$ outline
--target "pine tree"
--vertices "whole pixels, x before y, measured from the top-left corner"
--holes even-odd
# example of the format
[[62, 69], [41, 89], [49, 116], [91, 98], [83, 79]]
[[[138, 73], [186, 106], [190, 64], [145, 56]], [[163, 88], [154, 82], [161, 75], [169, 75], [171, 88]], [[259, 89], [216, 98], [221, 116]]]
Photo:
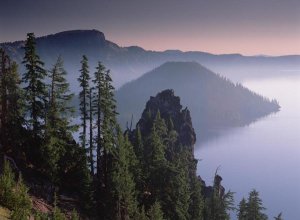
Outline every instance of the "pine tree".
[[22, 125], [24, 119], [23, 116], [23, 105], [24, 103], [22, 99], [23, 97], [23, 92], [20, 86], [21, 82], [21, 80], [18, 71], [18, 66], [16, 62], [12, 62], [12, 64], [10, 68], [10, 71], [7, 78], [7, 82], [8, 100], [8, 106], [9, 111], [7, 116], [10, 126], [15, 128]]
[[13, 146], [15, 148], [20, 144], [22, 139], [21, 134], [22, 127], [24, 118], [23, 117], [23, 111], [22, 91], [20, 87], [21, 80], [18, 73], [18, 67], [16, 63], [11, 61], [9, 57], [6, 54], [4, 50], [0, 49], [0, 112], [0, 128], [1, 132], [0, 137], [4, 149], [3, 150], [5, 153], [8, 149], [12, 150]]
[[25, 54], [23, 64], [25, 64], [26, 70], [24, 74], [22, 79], [26, 86], [24, 87], [26, 98], [26, 109], [28, 116], [27, 124], [33, 131], [35, 137], [41, 134], [42, 129], [45, 122], [45, 113], [47, 101], [47, 92], [46, 85], [44, 81], [46, 76], [46, 72], [44, 69], [44, 63], [40, 59], [36, 52], [36, 46], [35, 37], [33, 33], [28, 33], [27, 38], [24, 49], [25, 49]]
[[89, 142], [89, 159], [91, 175], [93, 176], [94, 174], [94, 153], [93, 155], [94, 145], [93, 128], [93, 115], [94, 111], [93, 104], [93, 88], [90, 88], [89, 95], [89, 123], [90, 121], [89, 128], [90, 139]]
[[76, 126], [71, 125], [71, 117], [74, 110], [70, 105], [73, 95], [69, 89], [69, 84], [66, 80], [66, 72], [63, 66], [63, 61], [61, 57], [59, 57], [50, 72], [50, 76], [51, 82], [49, 90], [50, 92], [48, 109], [47, 114], [47, 119], [45, 141], [45, 146], [43, 149], [43, 154], [47, 172], [47, 173], [54, 182], [57, 177], [58, 168], [58, 162], [62, 156], [62, 155], [66, 153], [66, 146], [72, 138], [72, 133], [76, 130]]
[[79, 95], [80, 99], [80, 111], [82, 123], [81, 125], [82, 127], [82, 132], [80, 133], [80, 137], [82, 148], [86, 149], [87, 140], [87, 136], [86, 138], [87, 132], [87, 128], [88, 112], [89, 102], [88, 104], [89, 86], [89, 79], [90, 81], [89, 71], [88, 60], [85, 54], [82, 58], [81, 64], [80, 77], [79, 76], [78, 80], [80, 83], [81, 90]]
[[116, 157], [115, 161], [113, 165], [113, 186], [116, 198], [116, 204], [117, 210], [116, 219], [122, 220], [123, 219], [134, 219], [137, 215], [138, 211], [137, 206], [134, 177], [133, 170], [133, 166], [136, 160], [135, 154], [134, 153], [133, 148], [127, 137], [124, 138], [122, 133], [119, 128], [118, 135], [118, 139], [116, 153]]
[[190, 180], [190, 194], [189, 213], [190, 215], [192, 220], [202, 220], [203, 218], [203, 213], [204, 205], [203, 198], [201, 192], [201, 184], [197, 176], [193, 176]]
[[141, 202], [143, 198], [144, 192], [145, 189], [144, 189], [146, 177], [144, 174], [143, 170], [145, 170], [145, 166], [146, 166], [144, 159], [144, 147], [143, 140], [139, 126], [137, 126], [134, 143], [133, 141], [134, 152], [136, 156], [136, 163], [134, 167], [134, 172], [133, 170], [135, 180], [138, 200], [139, 201]]
[[151, 132], [147, 141], [147, 146], [145, 146], [145, 151], [146, 149], [145, 156], [146, 164], [148, 164], [148, 168], [150, 173], [153, 172], [153, 175], [154, 174], [156, 170], [166, 165], [167, 161], [165, 157], [166, 146], [164, 144], [164, 138], [166, 137], [167, 133], [167, 129], [164, 121], [160, 116], [160, 112], [158, 111], [152, 127]]
[[248, 200], [247, 215], [248, 219], [259, 220], [266, 220], [267, 218], [267, 216], [262, 212], [266, 209], [263, 206], [262, 200], [260, 199], [259, 194], [256, 190], [252, 190], [249, 194]]
[[221, 188], [220, 181], [221, 177], [219, 175], [215, 174], [214, 183], [211, 196], [206, 200], [206, 204], [205, 211], [206, 215], [204, 218], [207, 220], [229, 220], [230, 216], [229, 212], [235, 209], [234, 206], [234, 201], [233, 192], [229, 191], [227, 193], [223, 193]]
[[159, 203], [159, 202], [156, 201], [150, 208], [148, 212], [148, 214], [149, 220], [164, 220], [163, 213], [161, 209], [161, 207]]
[[99, 62], [95, 74], [95, 78], [93, 81], [95, 86], [95, 90], [93, 104], [95, 110], [96, 122], [96, 136], [95, 140], [97, 149], [97, 159], [96, 163], [97, 169], [97, 192], [96, 194], [99, 213], [97, 213], [101, 216], [106, 216], [107, 219], [111, 214], [109, 202], [111, 197], [113, 189], [112, 186], [112, 175], [115, 157], [116, 157], [116, 148], [117, 144], [116, 137], [116, 131], [117, 126], [116, 117], [117, 114], [116, 109], [116, 105], [114, 97], [114, 88], [112, 85], [112, 81], [109, 70], [106, 70], [104, 66]]
[[[95, 86], [95, 90], [93, 100], [93, 107], [95, 111], [94, 112], [96, 119], [96, 126], [95, 124], [96, 130], [96, 135], [95, 139], [96, 145], [97, 158], [96, 162], [97, 162], [96, 166], [98, 171], [101, 170], [101, 159], [100, 159], [103, 149], [102, 150], [103, 141], [101, 132], [104, 132], [102, 131], [103, 121], [103, 111], [105, 107], [104, 98], [104, 83], [105, 67], [100, 63], [102, 62], [98, 62], [98, 66], [96, 67], [96, 71], [94, 74], [94, 78], [93, 82]], [[100, 178], [100, 172], [97, 172], [98, 178]]]
[[54, 199], [54, 207], [52, 215], [52, 219], [55, 220], [65, 220], [67, 219], [65, 215], [61, 211], [57, 205], [57, 197], [55, 192]]
[[[2, 142], [6, 140], [6, 137], [5, 137], [7, 133], [6, 129], [7, 127], [7, 116], [8, 112], [7, 103], [8, 105], [7, 99], [8, 93], [7, 95], [7, 90], [6, 86], [8, 81], [7, 79], [8, 71], [8, 67], [10, 62], [9, 58], [5, 53], [5, 52], [1, 47], [0, 52], [0, 60], [1, 58], [0, 67], [0, 107], [1, 105], [0, 112], [0, 120], [1, 136], [1, 140]], [[7, 144], [3, 143], [1, 144], [5, 145]]]
[[21, 174], [18, 179], [18, 181], [15, 181], [15, 176], [8, 162], [5, 159], [3, 168], [3, 172], [0, 176], [0, 204], [6, 207], [12, 211], [11, 215], [11, 219], [14, 220], [24, 220], [28, 219], [31, 212], [31, 206], [32, 206], [30, 198], [28, 194], [28, 190], [24, 183], [23, 182]]
[[114, 145], [115, 139], [114, 135], [116, 130], [117, 125], [116, 127], [117, 122], [116, 117], [118, 113], [116, 111], [116, 102], [114, 98], [114, 88], [112, 85], [112, 81], [109, 70], [108, 69], [105, 73], [104, 78], [104, 91], [102, 97], [103, 95], [103, 128], [102, 126], [103, 137], [104, 157], [106, 157], [106, 154], [111, 153], [113, 149]]
[[163, 203], [163, 198], [165, 198], [165, 189], [167, 181], [166, 180], [167, 176], [165, 175], [169, 172], [168, 162], [165, 157], [165, 153], [166, 147], [164, 144], [163, 138], [166, 136], [166, 126], [163, 119], [161, 119], [159, 111], [153, 121], [150, 134], [145, 138], [144, 151], [144, 168], [143, 173], [145, 181], [144, 189], [142, 189], [144, 194], [143, 203], [147, 211], [154, 203], [156, 201], [161, 202], [164, 210], [164, 206], [167, 202]]
[[140, 220], [149, 220], [149, 219], [146, 214], [144, 206], [142, 206], [138, 214], [137, 213], [137, 218], [135, 219]]
[[246, 220], [248, 219], [247, 216], [248, 215], [247, 210], [247, 206], [248, 206], [246, 201], [244, 197], [240, 202], [239, 204], [238, 213], [237, 218], [238, 216], [238, 220]]

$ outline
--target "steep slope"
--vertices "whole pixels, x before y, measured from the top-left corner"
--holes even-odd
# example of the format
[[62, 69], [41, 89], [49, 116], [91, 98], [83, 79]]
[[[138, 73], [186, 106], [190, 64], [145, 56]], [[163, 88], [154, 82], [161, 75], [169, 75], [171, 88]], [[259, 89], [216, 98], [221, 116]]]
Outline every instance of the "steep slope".
[[[91, 72], [94, 72], [94, 67], [100, 59], [112, 72], [115, 86], [118, 87], [125, 83], [137, 78], [143, 73], [150, 71], [168, 61], [196, 61], [206, 66], [215, 72], [217, 72], [235, 81], [240, 81], [246, 78], [253, 77], [264, 77], [277, 75], [281, 76], [292, 73], [292, 71], [300, 69], [300, 56], [264, 57], [266, 56], [244, 56], [237, 54], [232, 54], [216, 55], [203, 52], [183, 52], [179, 50], [169, 50], [160, 52], [154, 51], [148, 51], [136, 46], [126, 47], [121, 47], [107, 40], [102, 32], [95, 30], [72, 30], [37, 38], [37, 49], [42, 59], [46, 63], [46, 67], [49, 68], [53, 65], [58, 55], [62, 55], [65, 62], [65, 66], [68, 71], [73, 90], [76, 90], [78, 84], [76, 79], [79, 75], [78, 71], [80, 68], [80, 60], [83, 54], [87, 55], [90, 62]], [[11, 43], [1, 43], [0, 46], [6, 49], [13, 59], [21, 63], [24, 51], [23, 52], [24, 40]]]
[[201, 140], [213, 134], [218, 129], [245, 125], [259, 118], [279, 110], [279, 104], [275, 101], [270, 101], [257, 94], [254, 93], [239, 84], [235, 84], [224, 78], [216, 74], [195, 62], [168, 62], [150, 72], [147, 73], [138, 79], [127, 84], [120, 88], [116, 93], [119, 114], [119, 121], [124, 127], [126, 122], [130, 122], [132, 114], [135, 118], [139, 118], [145, 103], [149, 97], [164, 89], [173, 89], [181, 99], [182, 104], [190, 109], [191, 115], [193, 119], [195, 129]]

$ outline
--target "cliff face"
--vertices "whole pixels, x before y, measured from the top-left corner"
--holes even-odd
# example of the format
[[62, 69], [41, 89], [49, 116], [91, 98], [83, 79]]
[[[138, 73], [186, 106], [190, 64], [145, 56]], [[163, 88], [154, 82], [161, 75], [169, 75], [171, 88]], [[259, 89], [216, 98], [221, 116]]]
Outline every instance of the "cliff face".
[[178, 135], [178, 142], [185, 146], [193, 148], [196, 141], [196, 135], [192, 123], [190, 112], [187, 108], [183, 109], [180, 103], [180, 98], [174, 95], [174, 90], [167, 89], [159, 93], [154, 97], [150, 97], [150, 100], [148, 101], [140, 119], [137, 124], [139, 127], [143, 135], [149, 133], [151, 128], [150, 123], [153, 121], [159, 111], [162, 119], [163, 118], [165, 121], [173, 126]]

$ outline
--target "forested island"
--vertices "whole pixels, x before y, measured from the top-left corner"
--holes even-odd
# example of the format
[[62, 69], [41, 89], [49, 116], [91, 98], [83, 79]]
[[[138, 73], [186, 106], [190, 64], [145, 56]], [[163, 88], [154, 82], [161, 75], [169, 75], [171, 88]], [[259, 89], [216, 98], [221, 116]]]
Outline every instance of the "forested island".
[[[254, 190], [235, 207], [233, 192], [225, 190], [221, 184], [222, 178], [216, 171], [212, 186], [208, 186], [196, 173], [197, 161], [194, 156], [194, 146], [196, 138], [189, 109], [183, 108], [176, 92], [170, 89], [161, 91], [149, 100], [137, 124], [129, 126], [123, 131], [117, 121], [117, 110], [110, 72], [100, 61], [95, 70], [89, 68], [88, 57], [83, 54], [78, 79], [80, 83], [80, 109], [81, 125], [72, 123], [72, 116], [75, 110], [71, 104], [73, 95], [70, 91], [63, 62], [63, 57], [59, 56], [49, 72], [44, 68], [44, 64], [37, 53], [34, 33], [29, 33], [24, 47], [25, 53], [22, 64], [26, 67], [24, 73], [20, 74], [16, 63], [1, 48], [0, 55], [0, 170], [0, 217], [6, 219], [118, 219], [154, 220], [171, 219], [223, 220], [230, 219], [233, 214], [240, 220], [263, 220], [268, 218], [264, 213], [264, 208], [258, 192]], [[74, 139], [74, 133], [78, 129], [80, 133], [79, 140]], [[282, 219], [280, 213], [275, 219]]]
[[139, 117], [143, 109], [145, 103], [150, 96], [158, 92], [169, 88], [173, 89], [180, 98], [183, 105], [188, 106], [192, 116], [195, 129], [197, 134], [201, 135], [200, 143], [208, 139], [212, 136], [215, 136], [222, 129], [245, 126], [255, 121], [272, 113], [278, 112], [280, 109], [279, 103], [275, 100], [270, 100], [246, 88], [239, 83], [234, 83], [222, 76], [213, 72], [201, 65], [195, 62], [167, 62], [137, 79], [126, 84], [116, 91], [117, 108], [120, 113], [117, 118], [121, 125], [126, 125], [126, 123], [131, 121], [132, 116]]

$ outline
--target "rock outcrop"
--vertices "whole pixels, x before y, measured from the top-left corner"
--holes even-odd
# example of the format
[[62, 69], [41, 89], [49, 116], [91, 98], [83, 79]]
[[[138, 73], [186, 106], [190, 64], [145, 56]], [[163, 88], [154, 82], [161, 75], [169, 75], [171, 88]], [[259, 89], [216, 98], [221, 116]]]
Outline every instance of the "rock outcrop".
[[187, 108], [183, 109], [180, 103], [180, 98], [174, 95], [174, 90], [168, 89], [159, 93], [154, 97], [150, 97], [150, 99], [147, 103], [142, 115], [141, 119], [138, 121], [137, 125], [140, 129], [142, 134], [144, 135], [149, 133], [151, 128], [149, 124], [153, 121], [159, 111], [162, 118], [167, 122], [171, 122], [174, 128], [178, 134], [178, 142], [187, 147], [193, 148], [196, 141], [196, 135], [193, 127], [191, 118], [189, 110]]
[[[194, 152], [194, 145], [196, 141], [196, 135], [193, 126], [191, 117], [190, 112], [187, 107], [185, 108], [181, 105], [179, 96], [175, 96], [173, 89], [167, 89], [159, 93], [155, 96], [151, 96], [147, 103], [140, 119], [137, 124], [141, 132], [142, 136], [148, 136], [151, 131], [152, 124], [159, 111], [159, 113], [161, 118], [164, 119], [167, 124], [171, 125], [178, 135], [177, 141], [177, 145], [182, 145], [191, 152], [189, 160], [191, 161], [189, 169], [189, 176], [196, 176], [197, 162], [198, 162], [194, 157], [193, 150]], [[221, 185], [222, 177], [216, 174], [214, 180], [214, 186], [207, 186], [205, 182], [199, 175], [197, 180], [201, 183], [202, 188], [202, 196], [205, 198], [211, 198], [214, 190], [217, 190], [218, 196], [222, 199], [225, 193], [225, 188]], [[135, 131], [132, 131], [130, 137], [134, 138]]]

